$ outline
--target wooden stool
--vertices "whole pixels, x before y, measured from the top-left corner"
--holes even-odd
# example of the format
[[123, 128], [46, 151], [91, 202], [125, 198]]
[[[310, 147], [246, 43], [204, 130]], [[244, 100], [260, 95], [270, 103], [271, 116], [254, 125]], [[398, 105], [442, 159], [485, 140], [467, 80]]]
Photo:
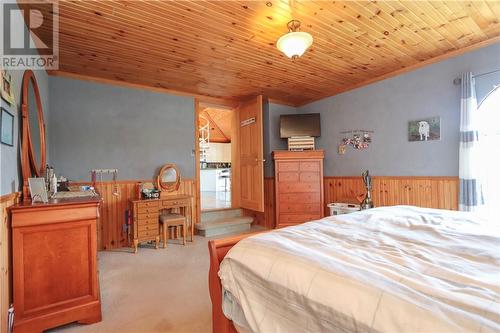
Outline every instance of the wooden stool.
[[[163, 247], [166, 248], [168, 238], [167, 235], [167, 231], [169, 227], [182, 227], [183, 246], [186, 244], [186, 217], [182, 215], [173, 213], [163, 213], [159, 218], [160, 228], [160, 232], [163, 238]], [[176, 231], [176, 237], [178, 236]]]

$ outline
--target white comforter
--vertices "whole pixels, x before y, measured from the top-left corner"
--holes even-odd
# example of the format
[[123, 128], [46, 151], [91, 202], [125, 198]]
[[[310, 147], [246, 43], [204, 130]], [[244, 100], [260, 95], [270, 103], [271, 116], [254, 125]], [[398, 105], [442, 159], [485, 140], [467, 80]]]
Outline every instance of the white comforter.
[[257, 235], [242, 240], [230, 250], [221, 264], [219, 273], [224, 291], [224, 311], [235, 323], [254, 332], [416, 332], [500, 332], [500, 236], [482, 228], [479, 222], [466, 213], [402, 206], [371, 209], [367, 211], [333, 217]]

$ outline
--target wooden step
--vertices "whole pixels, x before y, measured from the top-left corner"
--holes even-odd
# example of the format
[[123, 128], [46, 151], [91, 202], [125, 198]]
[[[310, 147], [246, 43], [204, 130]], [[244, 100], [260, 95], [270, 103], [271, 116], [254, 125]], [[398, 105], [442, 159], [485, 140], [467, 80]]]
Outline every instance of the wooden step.
[[250, 230], [253, 218], [248, 216], [238, 216], [234, 217], [229, 217], [216, 220], [212, 220], [196, 224], [195, 226], [197, 234], [206, 237], [210, 237], [241, 232], [245, 232]]

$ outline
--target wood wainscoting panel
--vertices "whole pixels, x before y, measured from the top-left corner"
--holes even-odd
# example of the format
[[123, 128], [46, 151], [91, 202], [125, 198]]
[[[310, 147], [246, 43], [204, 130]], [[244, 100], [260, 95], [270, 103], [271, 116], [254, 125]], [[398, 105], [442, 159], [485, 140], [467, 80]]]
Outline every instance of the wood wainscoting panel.
[[12, 283], [11, 278], [11, 270], [12, 264], [11, 260], [12, 238], [10, 216], [7, 209], [17, 203], [20, 196], [20, 192], [15, 192], [15, 193], [4, 195], [0, 197], [0, 220], [1, 224], [0, 231], [0, 250], [1, 255], [0, 260], [0, 272], [1, 276], [0, 281], [0, 332], [7, 332], [7, 319], [8, 309], [12, 301], [11, 292], [11, 287]]
[[[101, 207], [101, 215], [98, 221], [97, 232], [98, 246], [98, 250], [107, 250], [130, 246], [130, 238], [125, 227], [126, 217], [126, 211], [130, 208], [129, 205], [130, 200], [137, 199], [136, 187], [139, 182], [154, 182], [151, 180], [122, 180], [115, 183], [111, 181], [99, 182], [95, 186], [97, 191], [101, 196], [103, 201]], [[199, 202], [197, 199], [196, 181], [192, 179], [181, 179], [179, 190], [171, 194], [187, 194], [194, 197], [194, 206]], [[193, 208], [193, 218], [196, 224], [199, 220], [197, 207]], [[77, 183], [72, 183], [72, 185], [92, 185], [87, 182], [79, 182]]]
[[[376, 206], [409, 205], [432, 208], [458, 210], [458, 177], [420, 177], [386, 176], [375, 176], [373, 179], [373, 187], [372, 191], [374, 204]], [[325, 203], [338, 202], [359, 203], [356, 197], [365, 193], [363, 181], [361, 177], [325, 177]]]

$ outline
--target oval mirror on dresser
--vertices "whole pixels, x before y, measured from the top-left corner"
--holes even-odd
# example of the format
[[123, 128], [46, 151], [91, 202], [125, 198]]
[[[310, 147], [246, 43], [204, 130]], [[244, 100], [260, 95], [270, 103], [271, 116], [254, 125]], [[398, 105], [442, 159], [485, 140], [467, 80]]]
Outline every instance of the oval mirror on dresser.
[[46, 144], [45, 127], [42, 104], [39, 90], [36, 78], [33, 71], [28, 70], [24, 73], [22, 85], [22, 159], [23, 191], [23, 199], [27, 200], [29, 196], [28, 178], [33, 177], [43, 177], [45, 172], [46, 160]]
[[158, 190], [166, 192], [173, 192], [178, 190], [180, 185], [180, 172], [175, 164], [165, 164], [159, 172], [157, 179], [157, 186]]

